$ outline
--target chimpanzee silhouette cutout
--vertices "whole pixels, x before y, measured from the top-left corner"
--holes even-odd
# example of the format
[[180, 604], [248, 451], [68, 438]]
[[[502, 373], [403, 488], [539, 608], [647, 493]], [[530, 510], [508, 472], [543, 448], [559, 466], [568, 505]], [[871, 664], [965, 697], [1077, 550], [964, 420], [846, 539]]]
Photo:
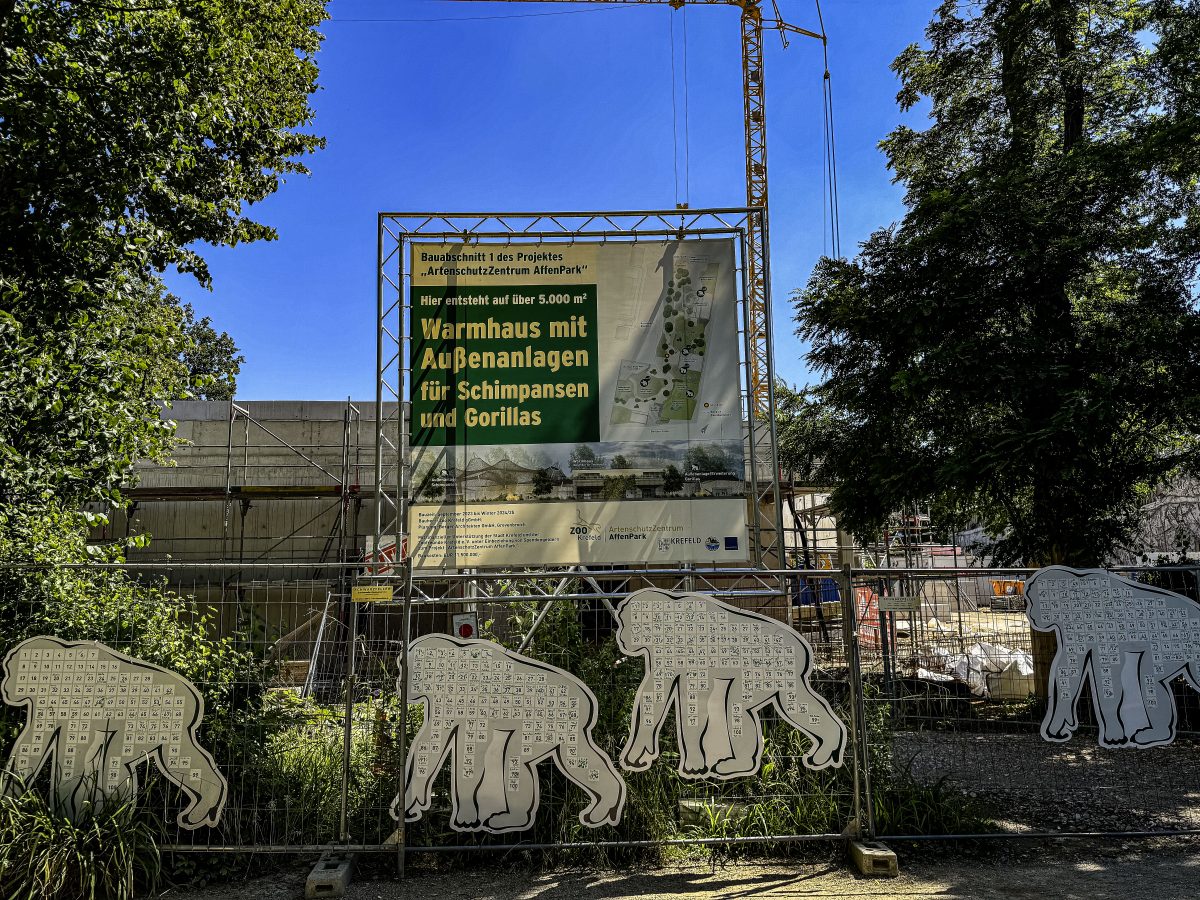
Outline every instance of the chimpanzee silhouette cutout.
[[189, 829], [216, 825], [224, 808], [228, 786], [210, 754], [198, 744], [196, 732], [204, 713], [203, 698], [192, 684], [177, 674], [126, 655], [95, 641], [67, 641], [40, 635], [18, 645], [4, 657], [2, 693], [6, 703], [27, 708], [27, 720], [13, 747], [5, 769], [3, 794], [23, 793], [50, 759], [52, 789], [60, 809], [70, 818], [78, 818], [87, 802], [96, 810], [112, 799], [135, 796], [137, 789], [137, 768], [151, 758], [165, 777], [180, 788], [191, 802], [179, 815], [179, 826]]
[[1078, 727], [1077, 706], [1085, 679], [1090, 683], [1093, 703], [1100, 726], [1098, 738], [1102, 747], [1153, 747], [1171, 743], [1175, 739], [1177, 714], [1170, 682], [1182, 675], [1194, 689], [1200, 690], [1200, 605], [1180, 594], [1129, 580], [1099, 569], [1077, 570], [1061, 566], [1041, 568], [1026, 584], [1027, 612], [1033, 629], [1056, 632], [1059, 647], [1052, 663], [1048, 687], [1049, 705], [1040, 730], [1046, 741], [1068, 741]]
[[679, 772], [684, 778], [732, 779], [757, 773], [764, 743], [758, 712], [772, 702], [785, 720], [813, 741], [804, 762], [814, 770], [841, 765], [847, 734], [845, 725], [810, 685], [811, 648], [793, 629], [775, 620], [722, 603], [704, 595], [644, 589], [627, 596], [618, 606], [617, 644], [624, 654], [644, 656], [647, 668], [635, 698], [630, 735], [621, 755], [622, 767], [632, 771], [646, 770], [659, 754], [659, 731], [673, 706], [680, 754]]
[[538, 764], [548, 758], [592, 800], [580, 814], [582, 824], [594, 827], [619, 822], [627, 790], [609, 757], [594, 743], [591, 732], [596, 720], [597, 700], [589, 688], [570, 673], [528, 658], [487, 640], [463, 640], [433, 633], [413, 640], [409, 650], [409, 701], [424, 704], [424, 720], [407, 755], [404, 799], [397, 797], [392, 806], [392, 817], [415, 821], [430, 807], [432, 783], [448, 756], [452, 756], [452, 828], [457, 831], [510, 832], [531, 827], [539, 805]]

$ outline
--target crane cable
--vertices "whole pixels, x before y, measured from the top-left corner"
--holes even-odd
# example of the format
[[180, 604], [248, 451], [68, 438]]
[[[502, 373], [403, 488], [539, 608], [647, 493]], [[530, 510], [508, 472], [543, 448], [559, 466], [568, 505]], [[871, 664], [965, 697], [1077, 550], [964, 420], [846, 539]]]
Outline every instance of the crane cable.
[[[824, 66], [822, 91], [824, 140], [823, 155], [824, 174], [823, 183], [823, 225], [825, 220], [825, 205], [828, 207], [830, 247], [834, 258], [841, 259], [840, 228], [840, 215], [838, 191], [833, 101], [828, 53], [828, 44], [821, 7], [820, 0], [815, 0], [816, 10], [820, 27]], [[825, 238], [823, 226], [823, 256], [826, 248], [824, 242]]]
[[677, 97], [677, 75], [675, 41], [674, 16], [669, 12], [667, 17], [670, 40], [672, 120], [674, 181], [674, 196], [676, 207], [680, 207], [679, 172], [678, 102]]
[[[687, 208], [690, 204], [690, 110], [688, 48], [687, 11], [685, 6], [680, 9], [682, 25], [682, 42], [680, 58], [683, 73], [680, 77], [680, 63], [677, 64], [674, 9], [668, 16], [670, 39], [671, 84], [675, 202], [677, 208]], [[679, 96], [680, 89], [682, 93], [683, 169], [683, 190], [681, 203]]]
[[681, 8], [682, 14], [683, 40], [683, 82], [684, 104], [684, 160], [685, 168], [684, 191], [684, 207], [690, 206], [690, 119], [689, 96], [689, 71], [687, 10], [686, 6]]

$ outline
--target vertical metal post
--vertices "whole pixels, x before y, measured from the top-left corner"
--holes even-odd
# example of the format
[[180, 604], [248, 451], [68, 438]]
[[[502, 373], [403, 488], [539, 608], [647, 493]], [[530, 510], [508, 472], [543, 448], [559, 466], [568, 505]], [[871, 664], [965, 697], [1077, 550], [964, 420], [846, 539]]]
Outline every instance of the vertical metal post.
[[356, 652], [358, 640], [358, 611], [351, 599], [343, 595], [342, 602], [347, 604], [349, 619], [347, 661], [345, 685], [346, 695], [345, 699], [342, 780], [340, 791], [340, 829], [342, 841], [346, 844], [350, 842], [348, 815], [348, 794], [351, 775], [351, 765], [354, 707], [354, 702], [356, 691]]
[[880, 610], [878, 614], [880, 626], [880, 650], [883, 669], [883, 681], [885, 694], [888, 699], [892, 699], [892, 667], [890, 657], [892, 650], [891, 632], [892, 612]]
[[[234, 422], [237, 408], [232, 400], [230, 399], [228, 413], [227, 453], [226, 457], [225, 476], [224, 508], [222, 542], [222, 562], [227, 562], [229, 554], [229, 532], [232, 503], [232, 443]], [[222, 572], [222, 583], [224, 587], [225, 574]]]
[[770, 372], [766, 342], [770, 336], [765, 318], [768, 309], [765, 236], [768, 201], [766, 124], [762, 42], [763, 28], [762, 13], [757, 0], [747, 0], [742, 5], [741, 23], [747, 208], [762, 210], [757, 219], [752, 215], [748, 227], [748, 258], [750, 326], [749, 330], [751, 381], [751, 413], [766, 416], [770, 413], [769, 400]]
[[956, 530], [952, 535], [954, 578], [957, 626], [960, 653], [965, 654], [965, 637], [963, 625], [963, 614], [961, 580], [959, 569], [957, 536], [959, 536]]
[[379, 215], [377, 225], [377, 264], [376, 375], [375, 416], [374, 468], [374, 505], [373, 552], [378, 558], [381, 547], [383, 523], [382, 499], [384, 494], [382, 485], [383, 469], [384, 342], [385, 338], [384, 318], [385, 312], [384, 287], [384, 217]]
[[763, 249], [763, 333], [760, 351], [762, 355], [761, 362], [765, 363], [764, 378], [766, 382], [766, 414], [769, 437], [767, 459], [770, 473], [775, 535], [774, 540], [779, 561], [776, 567], [783, 568], [784, 552], [782, 503], [779, 465], [775, 394], [773, 376], [774, 371], [770, 279], [770, 252], [767, 213], [765, 205], [759, 214], [761, 218], [761, 237]]
[[854, 791], [854, 828], [856, 835], [874, 837], [875, 833], [865, 718], [865, 711], [858, 631], [857, 609], [854, 597], [853, 568], [848, 564], [843, 564], [838, 578], [842, 593], [844, 633], [850, 693], [851, 733]]
[[[397, 402], [399, 407], [397, 421], [398, 431], [396, 443], [399, 454], [399, 461], [395, 500], [396, 517], [394, 535], [395, 555], [403, 580], [403, 642], [400, 657], [401, 673], [399, 689], [402, 712], [399, 744], [401, 769], [400, 806], [403, 811], [405, 789], [407, 782], [407, 741], [409, 669], [408, 652], [412, 636], [412, 552], [415, 548], [409, 546], [408, 517], [411, 489], [410, 431], [411, 402], [407, 400], [410, 378], [410, 337], [408, 329], [408, 305], [404, 290], [404, 248], [401, 242], [398, 265], [400, 273], [397, 282], [399, 295], [397, 303], [398, 317]], [[399, 879], [404, 879], [406, 872], [406, 828], [402, 814], [399, 825], [397, 872]]]
[[[757, 451], [756, 404], [754, 391], [753, 348], [751, 339], [750, 284], [750, 251], [748, 241], [742, 241], [742, 317], [744, 365], [747, 404], [743, 413], [747, 427], [746, 444], [750, 472], [748, 521], [751, 532], [749, 536], [753, 549], [752, 561], [757, 565], [763, 565], [763, 543], [761, 535], [761, 519], [759, 507], [759, 481]], [[752, 225], [748, 220], [747, 229]]]
[[401, 714], [398, 742], [400, 769], [397, 810], [399, 812], [397, 830], [397, 873], [400, 880], [404, 879], [406, 872], [406, 846], [407, 838], [405, 814], [406, 808], [406, 790], [408, 779], [408, 757], [407, 734], [408, 727], [409, 669], [408, 651], [411, 639], [412, 587], [411, 559], [406, 556], [400, 563], [403, 581], [402, 586], [403, 615], [402, 641], [399, 659], [400, 670], [399, 687]]

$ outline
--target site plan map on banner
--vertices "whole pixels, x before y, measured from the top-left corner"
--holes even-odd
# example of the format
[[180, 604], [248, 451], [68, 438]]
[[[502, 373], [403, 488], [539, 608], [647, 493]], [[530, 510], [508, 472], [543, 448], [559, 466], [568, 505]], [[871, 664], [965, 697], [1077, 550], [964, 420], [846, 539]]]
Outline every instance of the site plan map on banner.
[[410, 264], [413, 491], [409, 522], [415, 565], [426, 568], [557, 564], [739, 562], [749, 559], [734, 243], [724, 240], [517, 244], [412, 244]]

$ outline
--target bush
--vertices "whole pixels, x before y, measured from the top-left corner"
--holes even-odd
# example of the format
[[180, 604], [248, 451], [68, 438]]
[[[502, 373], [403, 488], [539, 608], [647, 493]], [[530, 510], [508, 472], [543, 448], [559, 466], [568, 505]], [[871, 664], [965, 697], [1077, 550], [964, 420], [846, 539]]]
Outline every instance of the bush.
[[17, 798], [0, 798], [0, 894], [7, 900], [130, 900], [139, 892], [151, 889], [157, 884], [161, 870], [157, 843], [160, 835], [151, 817], [137, 814], [133, 801], [106, 805], [102, 811], [71, 822], [55, 812], [39, 794], [31, 791]]
[[[176, 672], [194, 684], [206, 701], [202, 740], [213, 753], [237, 740], [247, 724], [257, 718], [268, 673], [264, 661], [234, 639], [216, 636], [211, 611], [167, 588], [163, 579], [138, 581], [126, 570], [85, 565], [120, 558], [116, 552], [106, 553], [87, 547], [80, 514], [60, 511], [26, 519], [0, 531], [0, 655], [31, 636], [46, 634], [66, 640], [95, 640], [142, 660]], [[14, 711], [6, 708], [0, 719], [9, 726], [9, 739], [15, 732]]]
[[[199, 740], [227, 773], [232, 761], [257, 755], [263, 732], [262, 702], [271, 669], [249, 646], [216, 634], [211, 611], [168, 589], [162, 579], [142, 581], [125, 570], [90, 564], [119, 561], [119, 549], [99, 550], [86, 544], [86, 513], [49, 509], [35, 515], [7, 515], [0, 524], [0, 656], [31, 636], [46, 634], [66, 640], [96, 640], [129, 655], [173, 671], [192, 682], [205, 699], [205, 716]], [[105, 809], [73, 823], [51, 808], [38, 790], [30, 790], [17, 800], [5, 800], [0, 810], [3, 851], [0, 864], [3, 897], [132, 897], [133, 884], [158, 877], [157, 843], [167, 831], [163, 812], [178, 805], [178, 791], [154, 775], [151, 765], [139, 796], [105, 805]], [[0, 752], [7, 753], [26, 715], [23, 709], [0, 705]]]

